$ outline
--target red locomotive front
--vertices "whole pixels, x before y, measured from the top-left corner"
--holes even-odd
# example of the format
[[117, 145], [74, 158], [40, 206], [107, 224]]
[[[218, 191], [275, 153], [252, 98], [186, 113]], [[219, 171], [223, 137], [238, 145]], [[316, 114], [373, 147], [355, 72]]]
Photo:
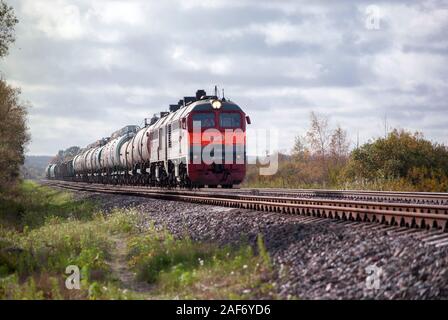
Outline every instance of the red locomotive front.
[[188, 175], [191, 182], [195, 185], [201, 186], [206, 185], [213, 187], [220, 185], [223, 187], [231, 187], [235, 184], [241, 183], [245, 176], [246, 170], [246, 116], [239, 106], [230, 101], [214, 99], [210, 99], [196, 105], [187, 117], [188, 136], [189, 140], [188, 143], [190, 156], [188, 160]]

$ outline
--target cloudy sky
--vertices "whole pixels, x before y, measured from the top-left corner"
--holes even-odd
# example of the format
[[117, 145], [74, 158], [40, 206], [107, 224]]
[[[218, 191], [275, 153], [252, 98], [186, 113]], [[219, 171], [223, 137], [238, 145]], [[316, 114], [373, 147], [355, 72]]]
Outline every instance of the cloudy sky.
[[384, 117], [390, 126], [422, 131], [432, 140], [448, 143], [448, 62], [448, 1], [317, 1], [311, 1], [206, 0], [140, 0], [8, 0], [15, 10], [20, 21], [16, 31], [17, 40], [9, 55], [0, 62], [1, 75], [11, 83], [22, 88], [22, 97], [31, 104], [29, 124], [33, 140], [28, 149], [28, 155], [55, 154], [60, 149], [75, 145], [83, 146], [127, 124], [141, 124], [143, 119], [165, 109], [185, 95], [192, 95], [198, 87], [211, 91], [215, 84], [225, 88], [227, 96], [242, 106], [251, 117], [254, 129], [270, 128], [281, 130], [280, 149], [289, 150], [295, 135], [306, 132], [311, 111], [329, 115], [331, 123], [347, 129], [354, 143], [358, 132], [361, 142], [384, 134]]

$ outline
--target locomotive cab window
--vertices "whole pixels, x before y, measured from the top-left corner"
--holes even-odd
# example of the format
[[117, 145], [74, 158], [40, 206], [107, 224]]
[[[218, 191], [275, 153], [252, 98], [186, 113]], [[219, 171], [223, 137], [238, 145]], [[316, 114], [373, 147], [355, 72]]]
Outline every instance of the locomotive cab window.
[[223, 128], [237, 128], [241, 127], [241, 118], [239, 113], [221, 113], [220, 116], [220, 126]]
[[213, 113], [197, 113], [192, 115], [193, 124], [194, 126], [194, 122], [200, 122], [201, 124], [201, 128], [208, 128], [215, 127], [215, 114]]

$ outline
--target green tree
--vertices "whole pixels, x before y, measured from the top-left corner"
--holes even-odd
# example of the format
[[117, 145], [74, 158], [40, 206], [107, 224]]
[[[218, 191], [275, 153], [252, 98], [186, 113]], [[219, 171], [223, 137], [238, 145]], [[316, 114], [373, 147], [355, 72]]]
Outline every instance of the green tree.
[[301, 160], [303, 161], [306, 157], [309, 152], [307, 147], [306, 144], [306, 138], [303, 137], [299, 135], [295, 137], [294, 145], [292, 149], [291, 154], [293, 156], [294, 160], [300, 161]]
[[71, 160], [81, 151], [81, 148], [77, 146], [74, 146], [70, 147], [65, 150], [59, 150], [57, 154], [52, 158], [51, 163], [60, 163]]
[[63, 153], [63, 157], [64, 161], [70, 160], [74, 158], [80, 151], [82, 149], [78, 146], [74, 146], [67, 148]]
[[26, 123], [26, 107], [20, 103], [19, 98], [20, 91], [10, 86], [4, 81], [0, 79], [0, 169], [0, 189], [16, 181], [19, 176], [19, 170], [24, 161], [24, 146], [29, 140]]
[[[19, 170], [24, 161], [24, 149], [26, 144], [29, 140], [29, 136], [27, 132], [26, 118], [27, 110], [26, 106], [19, 100], [20, 90], [9, 85], [2, 79], [0, 81], [0, 178], [0, 190], [4, 190], [7, 187], [16, 182], [19, 176]], [[0, 2], [0, 57], [7, 55], [9, 47], [15, 40], [14, 28], [18, 21], [14, 13], [13, 9], [2, 0]]]
[[9, 47], [15, 40], [15, 35], [14, 31], [15, 25], [19, 22], [15, 15], [13, 8], [6, 3], [2, 0], [0, 0], [0, 57], [3, 57], [8, 54]]
[[386, 181], [401, 181], [422, 191], [448, 191], [448, 147], [435, 143], [425, 139], [421, 133], [413, 133], [403, 130], [398, 130], [394, 129], [386, 138], [380, 138], [372, 142], [367, 143], [352, 152], [346, 172], [346, 176], [350, 179], [355, 180], [377, 181], [381, 180]]

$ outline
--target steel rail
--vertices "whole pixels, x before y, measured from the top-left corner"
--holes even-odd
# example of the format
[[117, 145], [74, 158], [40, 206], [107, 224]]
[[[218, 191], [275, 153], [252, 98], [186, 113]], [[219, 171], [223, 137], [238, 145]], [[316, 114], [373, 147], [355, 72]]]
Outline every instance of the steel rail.
[[260, 196], [253, 196], [223, 193], [198, 191], [156, 190], [143, 187], [116, 186], [66, 182], [45, 182], [49, 185], [75, 190], [134, 196], [141, 196], [164, 200], [183, 201], [195, 203], [264, 211], [303, 215], [317, 217], [333, 218], [343, 220], [374, 222], [384, 223], [390, 225], [430, 229], [440, 229], [445, 232], [448, 228], [448, 206], [395, 203], [369, 202], [336, 200], [287, 198]]
[[353, 190], [342, 190], [320, 189], [290, 189], [268, 188], [242, 188], [240, 189], [236, 189], [237, 192], [244, 193], [272, 195], [297, 196], [307, 196], [333, 198], [348, 198], [371, 199], [399, 201], [422, 202], [441, 204], [448, 204], [448, 193], [411, 192], [385, 191]]
[[[287, 203], [313, 205], [326, 205], [346, 207], [354, 207], [366, 209], [391, 210], [426, 213], [433, 213], [448, 214], [448, 205], [419, 204], [399, 203], [357, 201], [341, 200], [319, 199], [315, 199], [291, 197], [280, 197], [249, 195], [243, 195], [235, 193], [229, 193], [226, 191], [219, 193], [215, 191], [210, 192], [204, 191], [177, 190], [163, 189], [157, 189], [139, 186], [124, 186], [106, 185], [110, 188], [120, 188], [120, 190], [126, 190], [130, 191], [135, 190], [141, 190], [145, 192], [153, 192], [180, 195], [191, 194], [204, 197], [211, 196], [219, 198], [244, 200], [255, 201], [265, 201], [279, 203]], [[92, 186], [92, 184], [81, 183], [85, 186]], [[93, 185], [101, 187], [105, 185], [93, 184]]]

